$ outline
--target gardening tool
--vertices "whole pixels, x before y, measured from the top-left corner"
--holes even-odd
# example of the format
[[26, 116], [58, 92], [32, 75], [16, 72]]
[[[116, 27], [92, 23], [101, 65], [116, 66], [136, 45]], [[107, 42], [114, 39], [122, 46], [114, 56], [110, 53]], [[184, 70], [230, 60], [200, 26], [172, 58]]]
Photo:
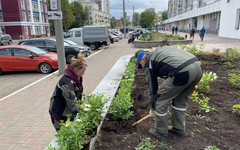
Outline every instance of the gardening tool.
[[150, 116], [150, 114], [148, 114], [148, 115], [144, 117], [136, 122], [131, 125], [134, 126], [135, 126], [145, 120], [149, 118]]

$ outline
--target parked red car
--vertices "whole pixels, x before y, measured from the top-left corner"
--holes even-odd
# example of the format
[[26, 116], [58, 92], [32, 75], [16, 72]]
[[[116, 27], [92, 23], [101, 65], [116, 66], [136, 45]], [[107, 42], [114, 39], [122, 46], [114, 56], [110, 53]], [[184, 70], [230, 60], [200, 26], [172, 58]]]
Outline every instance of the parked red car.
[[8, 46], [1, 46], [0, 49], [0, 75], [2, 72], [13, 71], [32, 71], [36, 70], [42, 73], [49, 73], [53, 70], [58, 69], [58, 65], [57, 54], [52, 52], [49, 52], [39, 48], [33, 46], [25, 45], [10, 45]]

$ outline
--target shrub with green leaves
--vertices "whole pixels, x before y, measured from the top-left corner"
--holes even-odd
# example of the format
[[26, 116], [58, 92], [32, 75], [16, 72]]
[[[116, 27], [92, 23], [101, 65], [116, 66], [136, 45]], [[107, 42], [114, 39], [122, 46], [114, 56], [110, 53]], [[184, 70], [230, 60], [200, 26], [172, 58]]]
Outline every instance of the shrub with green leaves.
[[236, 87], [240, 88], [240, 74], [236, 73], [229, 73], [228, 75], [228, 79], [231, 84]]
[[240, 115], [240, 104], [236, 104], [232, 106], [232, 112], [236, 114]]
[[110, 109], [109, 110], [109, 114], [111, 114], [113, 120], [122, 119], [128, 120], [132, 115], [133, 117], [133, 112], [129, 109], [133, 106], [133, 102], [134, 102], [131, 98], [131, 92], [134, 86], [133, 84], [134, 78], [134, 74], [136, 62], [136, 59], [135, 59], [131, 62], [129, 62], [125, 72], [123, 78], [120, 82], [120, 87], [116, 96], [113, 98]]
[[156, 145], [152, 144], [150, 140], [152, 139], [149, 137], [144, 138], [142, 139], [140, 144], [137, 146], [136, 150], [151, 150], [156, 148]]
[[219, 149], [214, 145], [215, 146], [207, 146], [203, 149], [206, 150], [221, 150]]
[[208, 112], [213, 111], [217, 111], [216, 109], [210, 106], [209, 107], [209, 103], [208, 105], [210, 99], [209, 97], [205, 97], [204, 94], [200, 93], [200, 94], [202, 98], [203, 99], [199, 98], [199, 96], [198, 92], [195, 91], [195, 93], [194, 91], [190, 97], [191, 101], [192, 99], [194, 103], [195, 101], [199, 106], [199, 111], [200, 113], [202, 109], [203, 110], [208, 113]]
[[[96, 135], [93, 135], [93, 131], [94, 127], [96, 129], [97, 125], [100, 123], [100, 119], [102, 118], [101, 114], [105, 104], [108, 100], [103, 97], [103, 95], [95, 94], [91, 94], [87, 95], [83, 95], [83, 98], [81, 102], [79, 100], [78, 104], [80, 108], [78, 115], [74, 118], [74, 121], [70, 121], [69, 117], [65, 123], [61, 123], [61, 128], [56, 135], [57, 139], [58, 138], [56, 142], [57, 142], [60, 150], [63, 150], [82, 149], [84, 144], [90, 142], [91, 137]], [[48, 148], [49, 150], [54, 149], [56, 149], [49, 146]]]
[[204, 53], [203, 50], [198, 49], [196, 46], [197, 45], [192, 45], [194, 46], [190, 46], [186, 47], [186, 51], [196, 56], [200, 56], [205, 54]]
[[209, 85], [219, 77], [215, 74], [217, 73], [208, 72], [210, 73], [206, 72], [205, 72], [202, 77], [200, 81], [198, 82], [197, 87], [199, 89], [203, 91], [204, 92], [208, 93], [210, 90], [210, 89]]
[[233, 61], [235, 59], [239, 59], [240, 57], [240, 51], [236, 48], [227, 48], [224, 56], [227, 60]]

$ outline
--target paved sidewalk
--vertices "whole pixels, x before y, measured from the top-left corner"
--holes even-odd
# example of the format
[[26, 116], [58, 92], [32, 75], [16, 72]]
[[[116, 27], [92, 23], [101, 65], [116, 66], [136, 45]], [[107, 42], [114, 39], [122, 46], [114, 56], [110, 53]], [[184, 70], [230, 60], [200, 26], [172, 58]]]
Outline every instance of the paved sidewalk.
[[[55, 87], [61, 76], [56, 75], [51, 75], [43, 80], [1, 101], [0, 102], [0, 150], [42, 150], [46, 148], [47, 144], [52, 141], [56, 132], [54, 128], [51, 123], [50, 117], [48, 112], [50, 100], [50, 98]], [[88, 59], [88, 67], [86, 71], [84, 77], [84, 91], [87, 93], [93, 91], [120, 57], [127, 55], [132, 54], [136, 51], [132, 44], [127, 44], [127, 39], [118, 41], [112, 45], [89, 58]]]
[[[217, 48], [221, 51], [219, 52], [226, 52], [224, 51], [228, 48], [236, 48], [240, 50], [240, 39], [234, 39], [218, 37], [218, 34], [206, 33], [203, 41], [202, 42], [199, 36], [199, 33], [195, 33], [195, 37], [193, 41], [193, 44], [197, 45], [195, 46], [200, 46], [200, 44], [204, 44], [204, 50], [207, 52], [212, 52], [213, 48]], [[187, 39], [190, 39], [190, 37], [189, 33], [183, 32], [178, 32], [178, 34], [184, 37], [187, 35]], [[170, 34], [173, 32], [169, 31], [161, 31], [161, 33], [166, 33]]]

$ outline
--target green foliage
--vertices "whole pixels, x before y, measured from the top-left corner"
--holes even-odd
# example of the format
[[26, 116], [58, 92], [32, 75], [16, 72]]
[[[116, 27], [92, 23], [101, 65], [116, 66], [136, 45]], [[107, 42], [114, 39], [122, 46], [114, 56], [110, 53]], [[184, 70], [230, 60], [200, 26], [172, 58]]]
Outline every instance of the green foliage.
[[140, 25], [140, 14], [135, 12], [133, 16], [133, 23], [135, 27]]
[[186, 51], [193, 54], [193, 55], [198, 56], [204, 55], [204, 52], [203, 51], [198, 49], [195, 44], [194, 46], [193, 44], [193, 46], [186, 47]]
[[71, 5], [71, 9], [73, 13], [74, 18], [75, 16], [75, 20], [76, 21], [72, 22], [71, 28], [76, 28], [83, 27], [88, 19], [88, 17], [89, 11], [87, 7], [85, 8], [83, 8], [82, 4], [78, 1], [74, 1], [69, 5]]
[[112, 17], [110, 21], [110, 25], [113, 30], [115, 27], [117, 27], [117, 19], [116, 21], [115, 17]]
[[149, 137], [144, 138], [142, 139], [140, 144], [137, 146], [136, 150], [151, 150], [156, 148], [156, 145], [152, 144], [150, 140], [152, 139]]
[[70, 5], [68, 0], [62, 0], [61, 3], [62, 12], [63, 16], [62, 22], [63, 26], [63, 28], [65, 31], [70, 28], [71, 24], [75, 21], [75, 17], [74, 16]]
[[135, 57], [136, 59], [138, 55], [141, 51], [145, 51], [143, 50], [137, 50], [135, 53]]
[[240, 88], [240, 74], [236, 73], [229, 73], [228, 76], [229, 76], [228, 79], [233, 86]]
[[197, 87], [199, 89], [207, 93], [211, 90], [210, 89], [209, 85], [219, 77], [215, 74], [217, 73], [208, 72], [210, 73], [207, 72], [205, 73], [204, 73], [200, 81], [198, 82]]
[[215, 146], [207, 146], [203, 149], [206, 150], [221, 150], [219, 149], [214, 145]]
[[[102, 109], [103, 109], [105, 104], [108, 100], [109, 99], [104, 99], [103, 95], [88, 94], [90, 95], [83, 95], [83, 102], [78, 101], [78, 104], [80, 108], [78, 115], [74, 118], [74, 121], [70, 121], [69, 117], [65, 123], [61, 122], [61, 128], [56, 135], [57, 139], [58, 138], [57, 142], [60, 150], [69, 150], [82, 149], [84, 144], [88, 143], [93, 135], [93, 129], [96, 129], [97, 126], [100, 122]], [[53, 149], [51, 146], [47, 149]]]
[[236, 104], [232, 106], [232, 112], [237, 114], [240, 115], [240, 104]]
[[224, 62], [224, 67], [229, 68], [234, 68], [237, 67], [230, 62]]
[[171, 40], [182, 40], [185, 38], [179, 35], [168, 34], [164, 34], [157, 32], [155, 33], [143, 35], [140, 35], [139, 38], [139, 40], [148, 41], [156, 41], [161, 40], [159, 41], [164, 40], [166, 41]]
[[143, 28], [150, 28], [155, 25], [153, 24], [156, 22], [154, 22], [156, 14], [154, 13], [156, 12], [149, 11], [145, 11], [143, 12], [142, 12], [140, 16], [141, 16], [140, 19], [140, 26]]
[[162, 21], [166, 20], [167, 18], [168, 20], [168, 10], [165, 10], [162, 14]]
[[210, 98], [206, 97], [201, 93], [199, 94], [203, 97], [201, 98], [203, 99], [199, 98], [198, 94], [199, 96], [198, 92], [195, 91], [195, 93], [194, 91], [190, 97], [191, 101], [192, 99], [194, 103], [195, 101], [199, 106], [199, 111], [200, 113], [202, 109], [203, 110], [208, 113], [208, 112], [212, 111], [216, 111], [216, 109], [210, 106], [209, 107], [208, 101], [209, 103]]
[[232, 61], [235, 59], [239, 59], [240, 55], [240, 53], [238, 49], [236, 48], [227, 48], [224, 56], [227, 60]]
[[129, 109], [133, 106], [133, 102], [134, 102], [131, 98], [131, 94], [130, 96], [133, 87], [134, 87], [133, 83], [134, 79], [134, 74], [136, 62], [136, 59], [135, 61], [129, 62], [122, 80], [120, 82], [120, 87], [118, 91], [118, 94], [113, 98], [109, 112], [109, 114], [111, 114], [113, 119], [115, 120], [119, 119], [123, 119], [127, 120], [128, 119], [133, 115], [133, 112]]

